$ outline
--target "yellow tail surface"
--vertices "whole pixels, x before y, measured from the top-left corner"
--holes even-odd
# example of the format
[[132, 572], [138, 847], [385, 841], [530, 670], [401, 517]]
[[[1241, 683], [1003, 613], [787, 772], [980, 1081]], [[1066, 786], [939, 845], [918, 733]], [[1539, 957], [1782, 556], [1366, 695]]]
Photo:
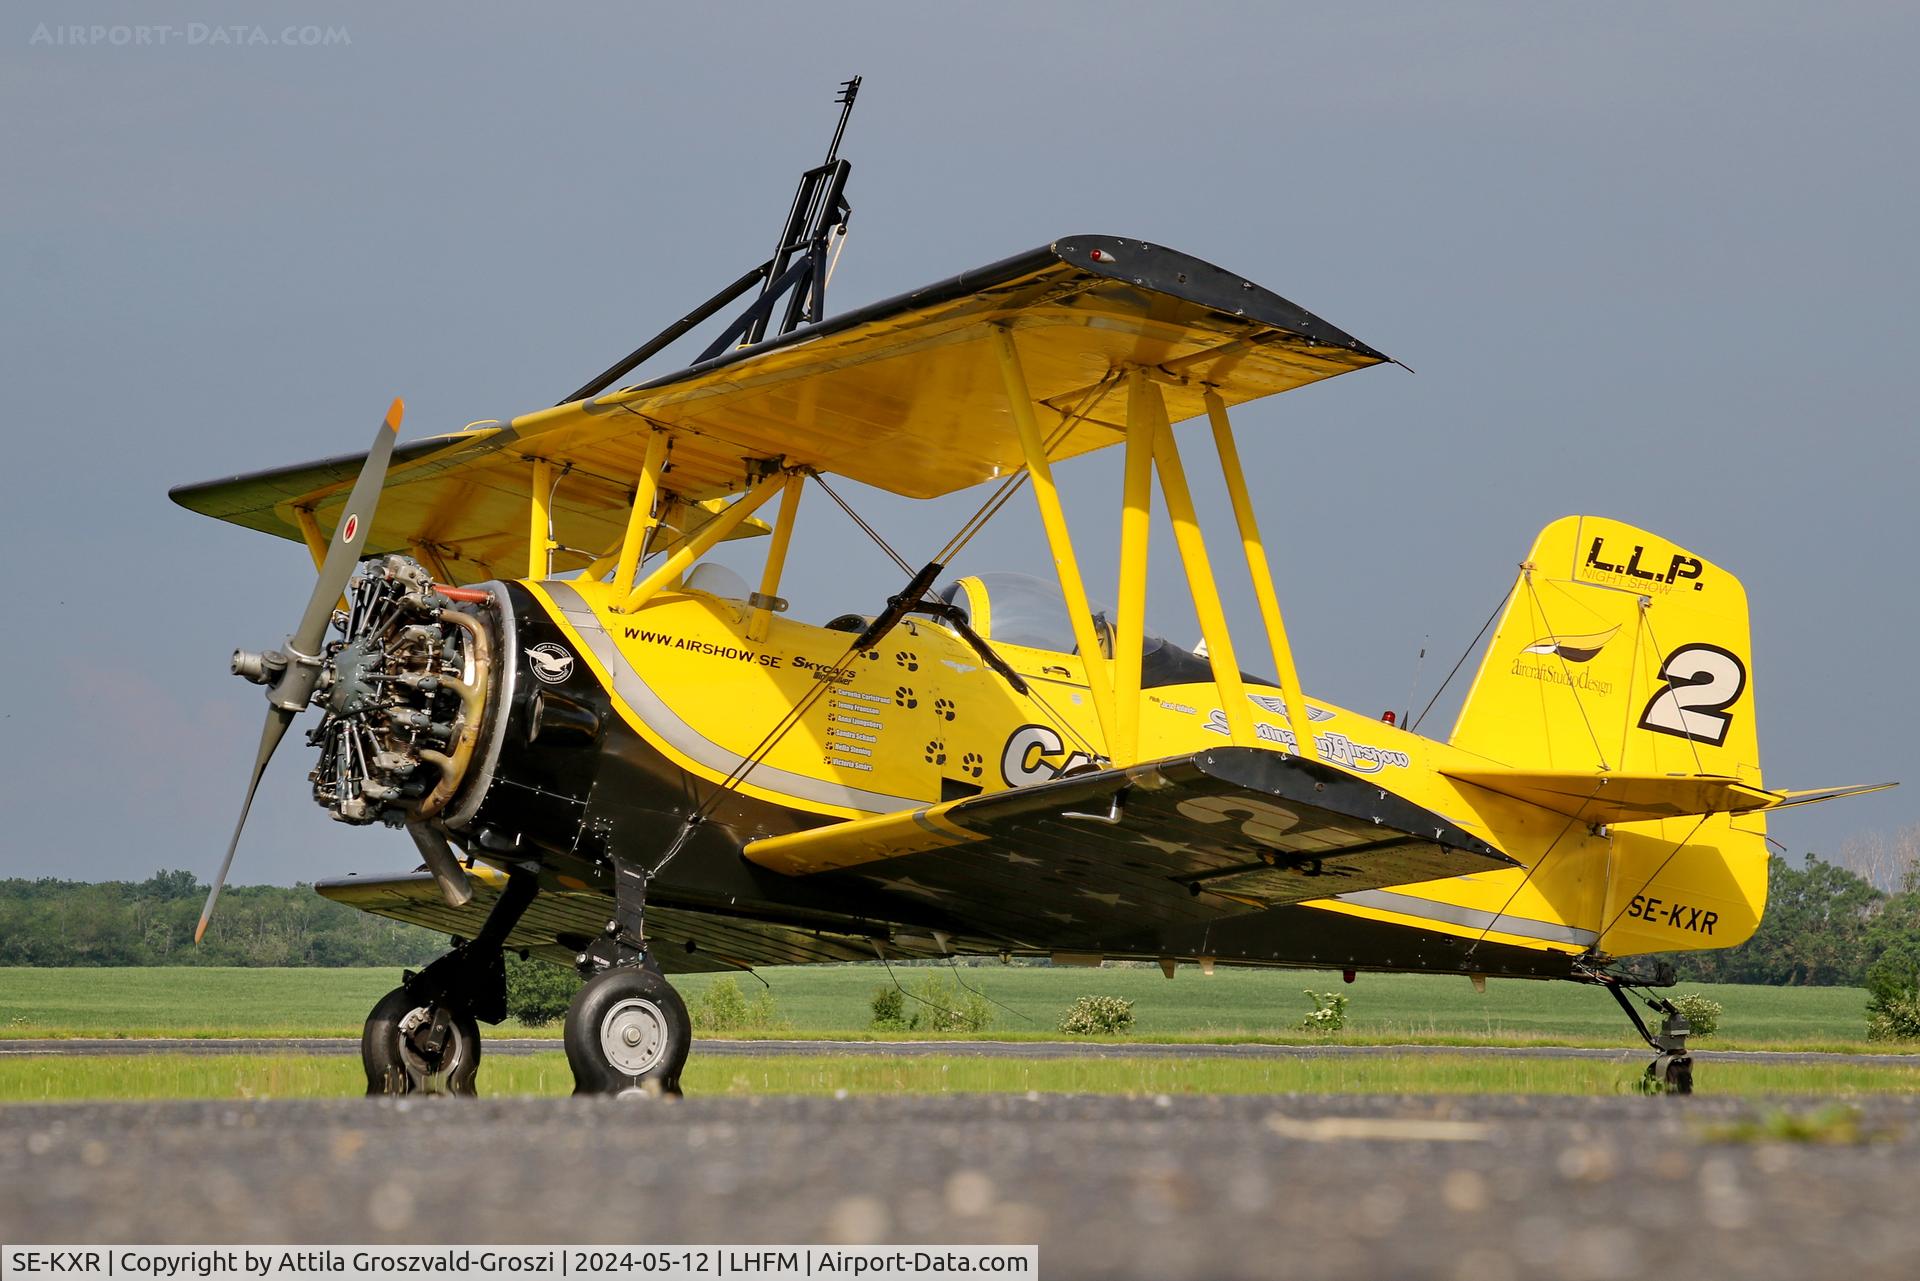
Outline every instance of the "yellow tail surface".
[[1741, 583], [1721, 567], [1659, 536], [1614, 520], [1569, 515], [1543, 529], [1523, 566], [1451, 737], [1452, 744], [1486, 762], [1451, 774], [1606, 828], [1610, 852], [1599, 950], [1615, 955], [1732, 946], [1751, 935], [1765, 907], [1767, 861], [1762, 814], [1729, 812], [1751, 806], [1761, 787], [1747, 599]]

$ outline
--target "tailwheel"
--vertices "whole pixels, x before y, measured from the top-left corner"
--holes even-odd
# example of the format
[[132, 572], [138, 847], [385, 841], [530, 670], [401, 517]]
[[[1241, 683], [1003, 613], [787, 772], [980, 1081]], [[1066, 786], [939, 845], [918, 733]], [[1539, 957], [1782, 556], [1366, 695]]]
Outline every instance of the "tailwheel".
[[[1681, 1011], [1666, 997], [1648, 994], [1642, 997], [1648, 1008], [1662, 1015], [1659, 1033], [1651, 1031], [1629, 998], [1628, 987], [1640, 984], [1594, 969], [1584, 971], [1585, 981], [1601, 985], [1610, 993], [1657, 1056], [1649, 1065], [1642, 1079], [1642, 1091], [1651, 1094], [1691, 1095], [1693, 1091], [1693, 1061], [1686, 1043], [1692, 1029]], [[1656, 977], [1665, 987], [1672, 984], [1671, 969], [1666, 969]]]
[[563, 1026], [565, 1049], [574, 1075], [576, 1095], [642, 1092], [680, 1095], [679, 1077], [691, 1045], [691, 1024], [685, 1004], [652, 961], [615, 965], [590, 978], [574, 998]]
[[451, 1005], [422, 1002], [404, 986], [392, 990], [374, 1007], [363, 1029], [362, 1054], [370, 1096], [416, 1094], [473, 1095], [482, 1052], [477, 1021], [469, 1011]]
[[1649, 1064], [1646, 1073], [1649, 1092], [1688, 1095], [1692, 1094], [1693, 1078], [1693, 1065], [1691, 1055], [1684, 1053], [1663, 1053]]

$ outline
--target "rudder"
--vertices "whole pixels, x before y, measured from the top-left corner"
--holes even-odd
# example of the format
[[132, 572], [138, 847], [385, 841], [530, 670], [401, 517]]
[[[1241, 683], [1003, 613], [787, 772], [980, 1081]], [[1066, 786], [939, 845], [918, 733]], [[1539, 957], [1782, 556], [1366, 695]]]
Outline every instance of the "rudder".
[[1544, 528], [1523, 565], [1450, 739], [1453, 745], [1504, 765], [1560, 771], [1722, 775], [1760, 786], [1747, 599], [1741, 583], [1724, 569], [1665, 539], [1621, 522], [1590, 516], [1568, 516]]

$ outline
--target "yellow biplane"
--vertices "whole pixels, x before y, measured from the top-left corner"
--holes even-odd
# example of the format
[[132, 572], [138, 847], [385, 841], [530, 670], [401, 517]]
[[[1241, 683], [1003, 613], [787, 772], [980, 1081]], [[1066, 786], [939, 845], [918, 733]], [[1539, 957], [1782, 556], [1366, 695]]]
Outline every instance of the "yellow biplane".
[[[1731, 573], [1683, 546], [1611, 519], [1569, 515], [1542, 530], [1519, 568], [1451, 737], [1439, 742], [1304, 693], [1230, 419], [1235, 406], [1387, 361], [1387, 356], [1250, 280], [1154, 243], [1078, 235], [846, 314], [824, 315], [825, 262], [846, 221], [846, 162], [832, 154], [805, 178], [776, 255], [680, 325], [558, 406], [397, 446], [398, 401], [365, 454], [174, 489], [184, 507], [306, 544], [322, 572], [306, 616], [283, 650], [235, 654], [235, 671], [267, 688], [270, 709], [251, 788], [297, 712], [316, 705], [314, 796], [339, 820], [407, 827], [424, 871], [321, 883], [326, 897], [456, 937], [452, 951], [379, 1002], [363, 1042], [370, 1091], [472, 1090], [480, 1052], [477, 1023], [504, 1017], [503, 950], [531, 952], [588, 976], [565, 1021], [565, 1043], [580, 1092], [675, 1087], [690, 1044], [688, 1014], [663, 973], [814, 962], [991, 955], [1197, 963], [1569, 979], [1607, 986], [1660, 1056], [1649, 1070], [1671, 1089], [1691, 1087], [1684, 1019], [1654, 994], [1661, 1029], [1650, 1032], [1628, 996], [1662, 979], [1630, 958], [1739, 943], [1755, 930], [1766, 900], [1765, 813], [1858, 789], [1787, 793], [1762, 784], [1744, 591]], [[979, 513], [873, 614], [808, 620], [778, 594], [799, 510], [831, 500], [839, 476], [917, 499], [980, 489]], [[1089, 592], [1053, 475], [1057, 466], [1106, 447], [1124, 453], [1118, 581], [1110, 613]], [[964, 542], [1024, 486], [1039, 506], [1054, 574], [949, 573]], [[1145, 632], [1150, 518], [1157, 482], [1205, 643], [1192, 651]], [[691, 367], [616, 389], [635, 363], [757, 284], [759, 296]], [[1224, 475], [1238, 546], [1208, 547], [1186, 473], [1201, 452]], [[1257, 648], [1228, 632], [1220, 584], [1248, 577], [1264, 628]], [[704, 559], [724, 539], [767, 537], [757, 584]]]

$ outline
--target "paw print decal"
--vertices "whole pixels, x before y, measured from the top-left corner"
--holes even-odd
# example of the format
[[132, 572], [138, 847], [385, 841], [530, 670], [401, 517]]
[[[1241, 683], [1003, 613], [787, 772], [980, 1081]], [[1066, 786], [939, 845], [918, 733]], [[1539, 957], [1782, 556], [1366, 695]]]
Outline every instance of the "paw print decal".
[[902, 650], [896, 653], [895, 658], [896, 664], [908, 671], [917, 671], [919, 666], [917, 656], [911, 651]]
[[933, 706], [935, 715], [947, 721], [952, 721], [955, 717], [955, 704], [947, 698], [938, 698]]
[[968, 752], [962, 758], [960, 765], [961, 770], [974, 778], [982, 777], [984, 758], [977, 752]]
[[944, 765], [947, 760], [946, 746], [944, 740], [935, 738], [926, 745], [925, 758], [928, 762], [937, 765]]
[[896, 688], [894, 699], [897, 706], [908, 709], [917, 708], [917, 698], [914, 691], [911, 687], [901, 686]]

